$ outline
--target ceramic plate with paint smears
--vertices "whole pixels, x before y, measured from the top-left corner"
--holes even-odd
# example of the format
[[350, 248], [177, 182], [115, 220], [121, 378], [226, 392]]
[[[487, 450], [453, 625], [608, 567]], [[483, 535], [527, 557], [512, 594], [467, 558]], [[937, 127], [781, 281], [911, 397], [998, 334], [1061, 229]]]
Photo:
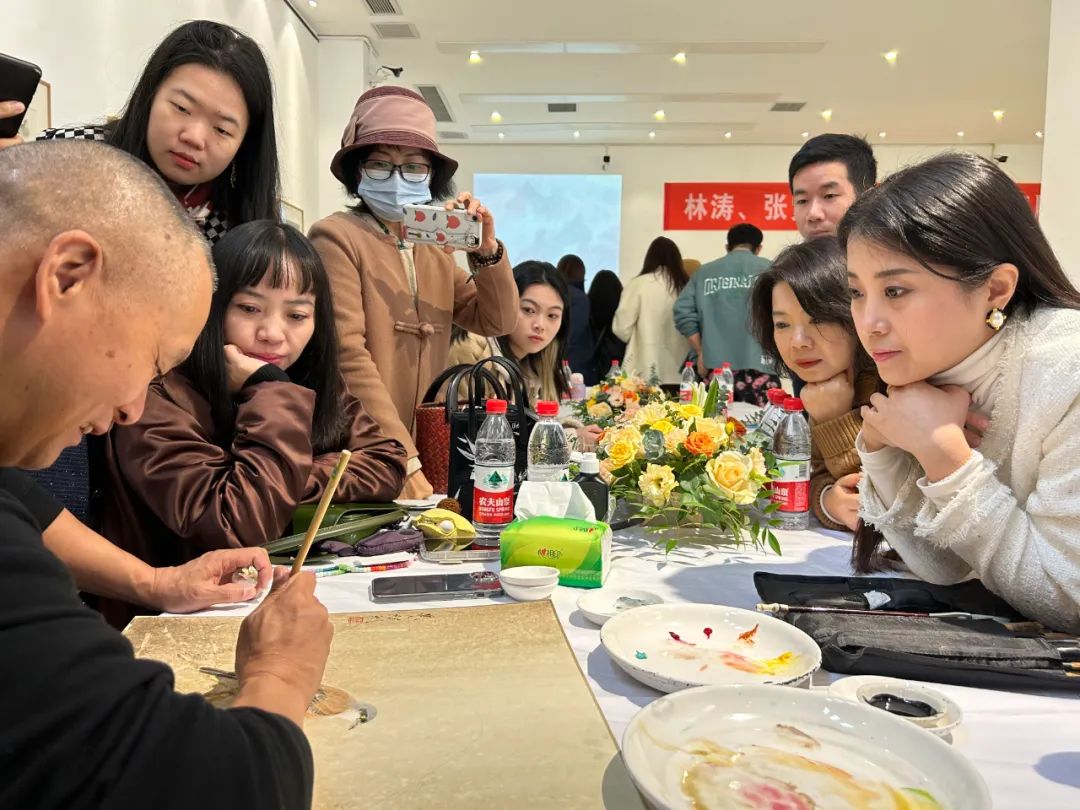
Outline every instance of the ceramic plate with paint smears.
[[647, 685], [664, 692], [704, 685], [769, 684], [793, 685], [808, 679], [821, 665], [820, 649], [810, 636], [785, 622], [753, 611], [723, 606], [685, 603], [655, 605], [636, 608], [611, 618], [601, 627], [601, 641], [606, 651], [620, 668]]
[[700, 687], [665, 696], [648, 705], [633, 718], [623, 736], [622, 753], [634, 782], [657, 810], [730, 810], [752, 808], [855, 810], [991, 810], [989, 790], [971, 763], [946, 744], [896, 716], [819, 692], [752, 685], [728, 687]]

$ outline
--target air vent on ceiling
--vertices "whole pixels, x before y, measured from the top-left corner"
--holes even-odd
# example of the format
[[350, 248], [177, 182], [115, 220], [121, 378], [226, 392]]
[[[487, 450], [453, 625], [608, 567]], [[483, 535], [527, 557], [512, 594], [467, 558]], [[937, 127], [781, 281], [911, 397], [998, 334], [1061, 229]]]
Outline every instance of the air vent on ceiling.
[[372, 26], [375, 32], [380, 39], [419, 39], [419, 35], [418, 31], [414, 25], [410, 23], [398, 23], [373, 23]]
[[437, 133], [439, 140], [459, 140], [468, 139], [469, 135], [465, 132], [453, 131], [440, 131]]
[[394, 0], [364, 0], [371, 14], [376, 15], [401, 15], [401, 10]]
[[771, 112], [797, 112], [802, 110], [806, 103], [807, 102], [776, 102], [770, 109]]
[[547, 106], [549, 113], [572, 113], [577, 112], [577, 103], [549, 103]]
[[436, 121], [441, 123], [450, 122], [454, 120], [444, 96], [441, 90], [436, 85], [417, 85], [416, 88], [433, 112], [435, 116]]

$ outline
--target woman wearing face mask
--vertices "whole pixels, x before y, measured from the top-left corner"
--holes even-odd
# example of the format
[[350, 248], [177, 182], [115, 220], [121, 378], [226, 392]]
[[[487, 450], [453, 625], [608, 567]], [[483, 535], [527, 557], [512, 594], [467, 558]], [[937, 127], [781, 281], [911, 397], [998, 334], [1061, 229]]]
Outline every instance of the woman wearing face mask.
[[[345, 387], [339, 368], [336, 333], [326, 271], [310, 243], [293, 227], [262, 219], [233, 229], [213, 250], [219, 280], [207, 323], [188, 360], [152, 385], [143, 416], [137, 424], [112, 430], [106, 455], [110, 479], [102, 533], [117, 545], [157, 567], [180, 564], [210, 549], [258, 545], [284, 534], [298, 505], [318, 501], [343, 448], [354, 453], [334, 495], [337, 502], [386, 502], [397, 495], [404, 477], [404, 447], [386, 435]], [[102, 609], [113, 624], [130, 619], [130, 606], [111, 602]]]
[[[863, 462], [862, 517], [881, 534], [860, 529], [854, 554], [855, 567], [866, 571], [882, 534], [915, 574], [932, 582], [951, 583], [974, 575], [1024, 614], [1052, 628], [1080, 632], [1080, 295], [1062, 270], [1023, 195], [997, 165], [984, 158], [956, 152], [898, 172], [857, 200], [842, 222], [839, 237], [847, 252], [852, 314], [859, 337], [889, 388], [862, 409], [863, 425], [857, 445]], [[963, 432], [971, 404], [991, 416], [977, 450]]]
[[341, 346], [341, 365], [350, 391], [360, 399], [385, 432], [406, 446], [409, 476], [401, 495], [419, 499], [433, 494], [421, 468], [413, 435], [416, 406], [434, 378], [446, 368], [452, 324], [483, 336], [502, 336], [513, 328], [517, 315], [517, 295], [506, 250], [496, 238], [493, 213], [465, 191], [455, 201], [481, 220], [484, 238], [478, 249], [468, 253], [469, 272], [456, 266], [451, 249], [405, 242], [401, 206], [446, 200], [454, 195], [451, 179], [458, 164], [440, 152], [435, 142], [435, 117], [420, 95], [401, 87], [386, 86], [367, 91], [358, 101], [330, 170], [358, 202], [350, 211], [335, 213], [315, 224], [310, 235], [328, 270]]
[[862, 422], [860, 411], [880, 384], [869, 359], [858, 343], [848, 301], [846, 267], [843, 253], [833, 236], [786, 247], [767, 270], [758, 276], [750, 295], [750, 330], [774, 368], [789, 378], [803, 380], [802, 399], [810, 419], [812, 437], [811, 508], [824, 527], [836, 530], [855, 530], [858, 524], [860, 462], [854, 444]]
[[[570, 327], [570, 294], [565, 279], [549, 262], [525, 261], [514, 267], [513, 276], [518, 291], [519, 311], [516, 324], [510, 334], [496, 339], [469, 334], [452, 345], [448, 364], [475, 363], [489, 356], [502, 356], [514, 360], [523, 372], [531, 404], [541, 399], [559, 401], [570, 394], [568, 384], [561, 371], [568, 347]], [[587, 449], [595, 445], [602, 431], [596, 426], [583, 426], [575, 419], [565, 418], [561, 420], [565, 428], [575, 430], [579, 446]]]

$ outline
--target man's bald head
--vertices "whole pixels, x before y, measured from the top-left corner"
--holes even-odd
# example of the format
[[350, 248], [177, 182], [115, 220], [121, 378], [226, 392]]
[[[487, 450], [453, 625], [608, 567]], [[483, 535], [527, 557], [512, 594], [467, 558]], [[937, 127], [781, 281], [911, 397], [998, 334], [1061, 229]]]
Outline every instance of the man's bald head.
[[[212, 266], [208, 246], [191, 219], [162, 180], [142, 162], [120, 150], [91, 140], [38, 141], [0, 150], [0, 255], [0, 272], [7, 273], [41, 255], [56, 235], [69, 231], [84, 231], [100, 244], [103, 252], [103, 282], [113, 303], [122, 305], [145, 300], [148, 293], [170, 301], [182, 300], [195, 285], [192, 281]], [[18, 254], [24, 262], [11, 262], [11, 254]]]

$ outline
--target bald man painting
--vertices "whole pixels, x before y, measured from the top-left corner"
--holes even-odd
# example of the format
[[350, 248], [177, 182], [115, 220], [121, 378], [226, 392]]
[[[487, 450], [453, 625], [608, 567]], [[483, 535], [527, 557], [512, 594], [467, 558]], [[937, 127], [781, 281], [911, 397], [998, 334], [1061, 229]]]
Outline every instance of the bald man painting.
[[[332, 634], [325, 608], [314, 598], [314, 576], [301, 575], [281, 584], [243, 623], [235, 657], [241, 689], [232, 709], [218, 710], [196, 695], [176, 695], [171, 671], [163, 664], [135, 659], [130, 644], [80, 601], [76, 587], [174, 610], [197, 609], [213, 602], [252, 596], [227, 582], [236, 568], [255, 563], [268, 586], [271, 569], [263, 551], [248, 548], [217, 552], [176, 569], [150, 569], [84, 527], [24, 475], [6, 468], [0, 475], [0, 772], [0, 808], [199, 808], [306, 808], [311, 800], [313, 761], [302, 728], [304, 712], [321, 679]], [[134, 157], [99, 143], [72, 141], [15, 145], [0, 153], [0, 467], [43, 467], [85, 435], [139, 420], [150, 379], [178, 365], [187, 355], [208, 314], [214, 276], [206, 245], [162, 181]]]

